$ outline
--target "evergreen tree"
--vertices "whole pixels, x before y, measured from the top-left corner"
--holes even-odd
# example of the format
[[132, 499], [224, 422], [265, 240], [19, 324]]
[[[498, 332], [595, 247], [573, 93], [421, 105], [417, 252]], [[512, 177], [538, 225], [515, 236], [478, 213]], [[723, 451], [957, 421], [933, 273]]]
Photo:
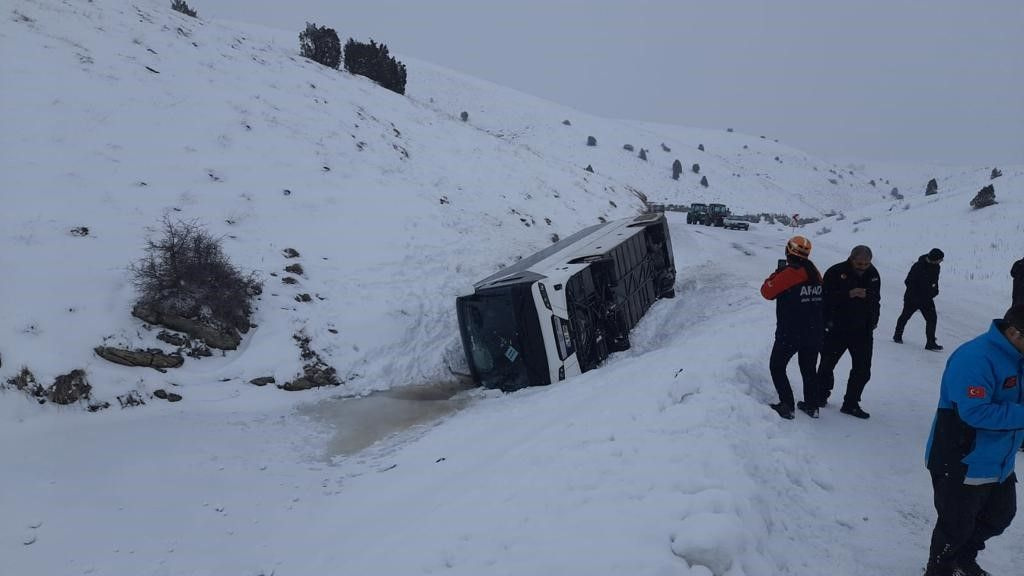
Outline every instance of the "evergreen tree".
[[673, 174], [672, 178], [677, 181], [682, 171], [682, 165], [679, 159], [677, 159], [673, 162], [672, 169]]
[[404, 94], [407, 78], [406, 66], [389, 55], [389, 51], [385, 43], [377, 44], [372, 38], [369, 44], [361, 43], [349, 38], [344, 47], [344, 68], [350, 73], [367, 77], [375, 81], [383, 87], [399, 94]]
[[937, 194], [938, 190], [938, 185], [936, 180], [937, 179], [933, 178], [928, 181], [926, 188], [925, 195], [932, 195]]
[[195, 18], [197, 17], [197, 11], [193, 9], [183, 0], [172, 0], [171, 4], [172, 10], [177, 11], [188, 16]]
[[319, 27], [313, 23], [307, 23], [306, 28], [299, 36], [301, 55], [330, 68], [338, 69], [340, 62], [341, 48], [339, 39], [335, 30], [324, 26]]

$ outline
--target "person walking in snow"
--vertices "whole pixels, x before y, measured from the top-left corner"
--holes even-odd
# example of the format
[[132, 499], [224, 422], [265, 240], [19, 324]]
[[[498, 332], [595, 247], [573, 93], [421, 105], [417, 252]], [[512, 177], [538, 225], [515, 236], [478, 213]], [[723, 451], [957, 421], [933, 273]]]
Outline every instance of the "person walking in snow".
[[936, 342], [935, 336], [937, 321], [937, 315], [934, 303], [934, 299], [939, 293], [938, 283], [940, 271], [940, 265], [945, 255], [939, 248], [933, 248], [926, 254], [921, 256], [912, 266], [905, 280], [906, 288], [903, 309], [897, 321], [893, 341], [897, 343], [903, 343], [903, 333], [907, 322], [915, 312], [920, 311], [925, 320], [926, 344], [924, 349], [938, 351], [944, 348]]
[[784, 419], [794, 419], [794, 396], [786, 371], [788, 363], [794, 355], [798, 355], [798, 362], [803, 382], [803, 400], [798, 407], [812, 418], [818, 418], [819, 397], [816, 380], [816, 366], [818, 353], [821, 349], [823, 333], [822, 304], [822, 277], [810, 258], [811, 242], [803, 236], [795, 236], [788, 241], [785, 249], [786, 259], [778, 269], [765, 280], [761, 288], [761, 294], [766, 299], [776, 301], [776, 311], [777, 323], [774, 343], [770, 359], [770, 373], [780, 401], [770, 406]]
[[931, 539], [926, 576], [983, 576], [989, 574], [978, 566], [976, 559], [987, 540], [1002, 533], [1012, 522], [1016, 509], [1015, 455], [1024, 437], [1024, 304], [1010, 307], [1002, 319], [993, 320], [988, 331], [960, 346], [949, 358], [942, 378], [938, 405], [927, 444], [925, 456], [932, 481], [937, 518]]
[[826, 405], [834, 386], [834, 369], [842, 355], [848, 350], [852, 364], [840, 412], [866, 420], [870, 415], [860, 407], [861, 395], [870, 378], [873, 347], [873, 332], [877, 326], [880, 312], [880, 275], [872, 264], [872, 251], [868, 246], [858, 245], [853, 248], [848, 259], [829, 268], [824, 275], [823, 286], [825, 334], [817, 374], [821, 407]]
[[1024, 257], [1012, 264], [1011, 271], [1011, 276], [1013, 280], [1012, 295], [1012, 305], [1017, 305], [1024, 304]]

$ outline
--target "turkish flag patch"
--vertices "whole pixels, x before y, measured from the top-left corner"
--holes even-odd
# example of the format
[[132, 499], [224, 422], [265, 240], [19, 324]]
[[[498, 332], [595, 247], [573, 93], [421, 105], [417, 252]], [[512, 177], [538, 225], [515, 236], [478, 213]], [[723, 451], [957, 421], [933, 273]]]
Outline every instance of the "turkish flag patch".
[[986, 388], [979, 386], [969, 386], [967, 392], [968, 398], [977, 399], [984, 399], [986, 396]]
[[1017, 376], [1013, 376], [1008, 378], [1004, 381], [1003, 388], [1008, 389], [1014, 388], [1017, 386], [1018, 382]]

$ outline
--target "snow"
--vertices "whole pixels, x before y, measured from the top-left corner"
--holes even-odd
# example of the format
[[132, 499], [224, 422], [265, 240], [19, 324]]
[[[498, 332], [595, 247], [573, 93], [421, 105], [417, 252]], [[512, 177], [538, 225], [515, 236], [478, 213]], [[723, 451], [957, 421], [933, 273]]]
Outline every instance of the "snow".
[[[921, 571], [934, 516], [923, 453], [945, 358], [954, 347], [979, 333], [1009, 305], [1009, 266], [1024, 253], [1024, 166], [999, 166], [997, 206], [973, 211], [968, 204], [993, 167], [836, 165], [760, 136], [602, 119], [399, 55], [410, 71], [406, 97], [393, 94], [362, 78], [326, 69], [297, 56], [297, 33], [187, 18], [160, 2], [11, 0], [0, 25], [3, 130], [0, 134], [0, 262], [7, 271], [0, 299], [0, 382], [28, 366], [44, 386], [73, 369], [83, 368], [104, 411], [36, 403], [15, 390], [0, 392], [0, 574], [192, 575], [421, 574], [883, 575]], [[638, 194], [669, 203], [722, 201], [739, 213], [770, 212], [824, 218], [796, 230], [760, 222], [746, 232], [687, 226], [681, 214], [669, 214], [678, 275], [677, 298], [657, 302], [632, 334], [632, 349], [612, 355], [602, 368], [552, 386], [511, 393], [459, 388], [454, 372], [465, 371], [454, 315], [454, 298], [497, 269], [589, 224], [642, 210]], [[814, 240], [812, 258], [823, 271], [860, 242], [872, 246], [883, 283], [883, 307], [863, 422], [826, 408], [819, 420], [782, 421], [766, 405], [776, 399], [766, 367], [774, 329], [774, 304], [760, 299], [758, 288], [794, 231]], [[254, 323], [239, 349], [165, 372], [112, 365], [94, 355], [94, 346], [165, 347], [130, 311], [134, 296], [128, 269], [163, 216], [200, 222], [220, 238], [233, 262], [266, 282]], [[909, 265], [934, 245], [944, 249], [937, 333], [946, 353], [924, 352], [923, 319], [912, 318], [902, 346], [889, 342]], [[257, 376], [294, 380], [303, 364], [292, 336], [301, 332], [344, 381], [339, 387], [296, 393], [247, 383]], [[979, 561], [995, 574], [1013, 574], [1024, 562], [1024, 523], [1018, 521], [982, 553]], [[283, 267], [299, 261], [305, 269], [296, 286], [282, 285]], [[135, 390], [147, 405], [121, 410], [115, 397]], [[185, 397], [173, 405], [151, 396], [160, 387]], [[712, 185], [705, 189], [687, 167], [697, 161]], [[835, 371], [840, 394], [850, 362], [845, 357]], [[402, 396], [410, 384], [445, 394]], [[675, 157], [687, 168], [678, 182], [669, 178]], [[922, 195], [928, 177], [938, 178], [939, 194]], [[647, 163], [621, 147], [647, 148]], [[87, 225], [86, 238], [68, 233]]]

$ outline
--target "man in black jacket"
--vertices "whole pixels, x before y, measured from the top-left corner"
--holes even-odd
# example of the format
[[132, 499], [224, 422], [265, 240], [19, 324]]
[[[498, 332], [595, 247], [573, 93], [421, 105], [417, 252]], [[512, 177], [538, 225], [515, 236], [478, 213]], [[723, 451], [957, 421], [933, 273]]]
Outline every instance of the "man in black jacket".
[[935, 336], [937, 321], [937, 315], [934, 303], [934, 299], [939, 293], [938, 283], [940, 271], [940, 265], [945, 255], [939, 248], [933, 248], [927, 254], [920, 256], [910, 270], [905, 280], [906, 289], [904, 297], [904, 304], [902, 312], [898, 318], [893, 338], [894, 342], [901, 343], [905, 325], [912, 315], [917, 311], [921, 311], [926, 323], [925, 329], [927, 342], [925, 346], [927, 350], [939, 351], [944, 348], [936, 342]]
[[849, 350], [852, 364], [840, 412], [866, 420], [870, 415], [860, 407], [861, 396], [866, 383], [870, 380], [873, 348], [873, 331], [877, 327], [880, 310], [880, 275], [871, 263], [872, 253], [868, 246], [860, 245], [853, 248], [848, 259], [829, 268], [823, 277], [825, 334], [817, 375], [821, 398], [820, 406], [825, 406], [834, 386], [834, 368], [844, 353]]
[[1012, 304], [1013, 306], [1024, 304], [1024, 257], [1012, 264], [1011, 272], [1011, 276], [1013, 280], [1012, 297]]

